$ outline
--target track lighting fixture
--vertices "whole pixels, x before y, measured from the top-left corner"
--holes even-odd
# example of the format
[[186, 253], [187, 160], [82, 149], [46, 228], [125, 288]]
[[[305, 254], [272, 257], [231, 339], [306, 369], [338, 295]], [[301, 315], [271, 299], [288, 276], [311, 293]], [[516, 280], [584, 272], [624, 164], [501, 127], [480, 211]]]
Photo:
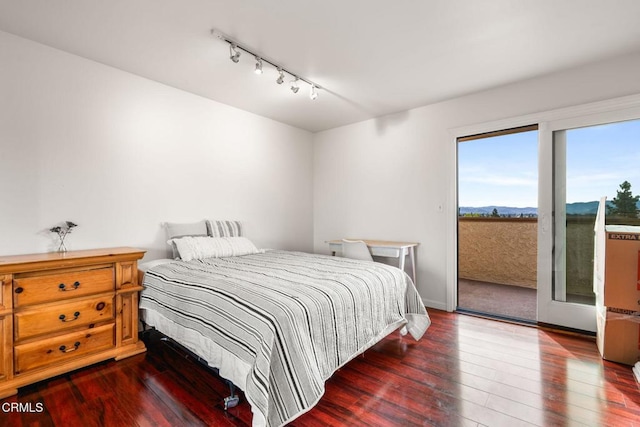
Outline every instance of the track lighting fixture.
[[296, 77], [294, 81], [293, 79], [290, 84], [290, 88], [293, 93], [297, 93], [299, 90], [299, 83], [298, 85], [299, 78]]
[[255, 59], [256, 59], [256, 63], [254, 72], [259, 75], [263, 74], [263, 70], [262, 67], [263, 65], [262, 60], [261, 58], [256, 56]]
[[213, 36], [229, 44], [230, 56], [231, 61], [238, 63], [242, 51], [255, 57], [256, 63], [254, 71], [257, 74], [263, 74], [263, 63], [267, 63], [276, 69], [278, 73], [278, 77], [276, 83], [280, 85], [284, 83], [286, 74], [290, 75], [293, 79], [290, 83], [290, 88], [293, 93], [297, 93], [300, 88], [299, 82], [302, 81], [310, 86], [310, 99], [315, 100], [318, 96], [318, 90], [323, 88], [314, 82], [300, 76], [286, 69], [280, 65], [259, 55], [250, 49], [242, 45], [215, 29], [212, 29], [211, 32]]
[[234, 63], [238, 63], [239, 62], [239, 58], [241, 54], [236, 45], [232, 43], [232, 44], [229, 45], [230, 49], [230, 58]]

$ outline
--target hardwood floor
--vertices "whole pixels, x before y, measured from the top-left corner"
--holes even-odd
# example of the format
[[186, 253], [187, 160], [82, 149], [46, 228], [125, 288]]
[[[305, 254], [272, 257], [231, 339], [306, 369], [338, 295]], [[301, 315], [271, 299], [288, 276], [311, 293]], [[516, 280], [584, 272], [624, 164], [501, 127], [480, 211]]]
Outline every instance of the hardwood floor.
[[[409, 426], [640, 426], [640, 389], [629, 366], [603, 361], [600, 357], [593, 338], [571, 335], [430, 309], [433, 324], [419, 343], [395, 333], [338, 371], [326, 384], [326, 394], [315, 408], [292, 422], [292, 426]], [[157, 340], [150, 340], [148, 352], [119, 362], [110, 361], [21, 389], [18, 395], [0, 401], [0, 425], [12, 426], [251, 426], [251, 411], [243, 396], [241, 405], [224, 412], [222, 400], [229, 390], [221, 380], [182, 353]], [[34, 412], [8, 412], [11, 403], [21, 403]], [[44, 410], [38, 413], [38, 403]]]

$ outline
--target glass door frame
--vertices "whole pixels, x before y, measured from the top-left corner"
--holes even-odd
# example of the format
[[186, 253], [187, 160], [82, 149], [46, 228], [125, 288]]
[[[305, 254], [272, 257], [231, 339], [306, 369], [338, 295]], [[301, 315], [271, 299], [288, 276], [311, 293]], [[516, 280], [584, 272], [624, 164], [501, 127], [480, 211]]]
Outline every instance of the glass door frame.
[[[556, 281], [556, 289], [554, 289], [554, 258], [556, 267], [563, 264], [564, 252], [559, 245], [555, 245], [554, 240], [563, 235], [564, 231], [557, 223], [564, 220], [565, 206], [556, 206], [554, 211], [554, 162], [565, 162], [566, 158], [561, 155], [554, 158], [554, 132], [631, 120], [640, 119], [640, 108], [631, 108], [543, 122], [539, 124], [539, 177], [538, 230], [538, 322], [551, 324], [579, 330], [596, 332], [596, 305], [579, 304], [565, 301], [563, 286], [565, 282]], [[555, 191], [564, 191], [558, 187]]]
[[[561, 253], [554, 253], [555, 226], [554, 203], [554, 156], [553, 131], [566, 129], [570, 124], [561, 120], [539, 124], [539, 153], [538, 157], [539, 169], [538, 224], [538, 294], [537, 315], [539, 323], [545, 323], [575, 329], [596, 332], [596, 313], [595, 306], [557, 301], [553, 292], [554, 255], [557, 261], [563, 257]], [[558, 215], [565, 211], [563, 207], [559, 207]]]

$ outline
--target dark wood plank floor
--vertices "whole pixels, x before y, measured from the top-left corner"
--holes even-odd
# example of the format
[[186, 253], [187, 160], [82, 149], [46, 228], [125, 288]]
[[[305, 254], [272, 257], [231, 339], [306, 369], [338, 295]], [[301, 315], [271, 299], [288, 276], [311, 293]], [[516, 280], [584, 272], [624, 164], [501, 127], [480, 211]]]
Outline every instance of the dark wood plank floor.
[[[327, 382], [325, 395], [316, 407], [293, 422], [292, 426], [575, 426], [640, 426], [640, 389], [629, 366], [604, 361], [600, 358], [593, 338], [570, 335], [430, 309], [433, 324], [422, 341], [416, 342], [409, 337], [401, 338], [395, 333], [344, 367]], [[118, 362], [109, 361], [21, 389], [18, 395], [0, 401], [0, 425], [16, 426], [251, 426], [250, 406], [244, 401], [237, 407], [224, 412], [222, 401], [228, 390], [222, 381], [182, 353], [153, 339], [147, 353]], [[13, 401], [32, 406], [34, 412], [6, 412]], [[36, 404], [42, 405], [43, 411], [38, 413]]]

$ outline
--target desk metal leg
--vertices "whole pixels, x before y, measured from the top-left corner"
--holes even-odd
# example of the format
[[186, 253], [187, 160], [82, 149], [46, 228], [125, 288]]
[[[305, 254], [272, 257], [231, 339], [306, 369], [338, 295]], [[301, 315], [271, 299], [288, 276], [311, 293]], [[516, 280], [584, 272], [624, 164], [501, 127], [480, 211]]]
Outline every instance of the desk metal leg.
[[415, 285], [416, 283], [416, 272], [415, 253], [415, 246], [414, 248], [413, 246], [409, 248], [409, 254], [412, 266], [412, 279]]
[[414, 250], [416, 249], [412, 246], [404, 249], [400, 252], [399, 261], [399, 267], [404, 273], [405, 269], [405, 260], [407, 255], [409, 256], [411, 263], [412, 271], [411, 278], [415, 285], [416, 281], [416, 275], [415, 254]]

